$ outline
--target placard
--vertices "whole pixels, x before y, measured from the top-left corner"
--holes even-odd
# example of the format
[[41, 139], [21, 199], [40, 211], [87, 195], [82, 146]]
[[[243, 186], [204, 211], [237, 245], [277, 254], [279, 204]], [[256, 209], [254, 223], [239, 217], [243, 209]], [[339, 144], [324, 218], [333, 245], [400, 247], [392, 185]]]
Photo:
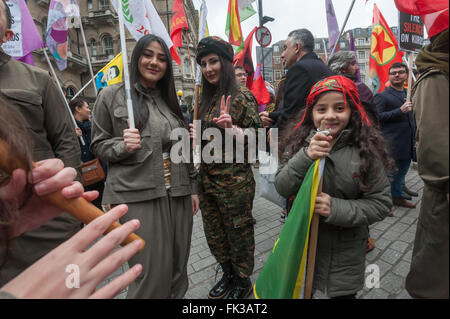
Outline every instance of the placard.
[[423, 47], [424, 37], [424, 24], [420, 16], [416, 16], [407, 14], [399, 11], [399, 30], [398, 39], [399, 49], [403, 51], [410, 52], [417, 52]]

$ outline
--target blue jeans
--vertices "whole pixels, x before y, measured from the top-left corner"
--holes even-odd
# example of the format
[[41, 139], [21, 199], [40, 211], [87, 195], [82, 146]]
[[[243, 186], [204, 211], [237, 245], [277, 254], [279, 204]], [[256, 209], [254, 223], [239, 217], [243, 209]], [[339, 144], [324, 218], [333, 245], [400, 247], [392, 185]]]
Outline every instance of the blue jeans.
[[396, 174], [393, 174], [393, 172], [388, 172], [388, 176], [390, 181], [391, 189], [391, 193], [393, 198], [402, 198], [402, 191], [405, 184], [405, 177], [409, 169], [411, 161], [410, 159], [406, 160], [395, 160], [396, 166], [397, 166], [397, 170]]

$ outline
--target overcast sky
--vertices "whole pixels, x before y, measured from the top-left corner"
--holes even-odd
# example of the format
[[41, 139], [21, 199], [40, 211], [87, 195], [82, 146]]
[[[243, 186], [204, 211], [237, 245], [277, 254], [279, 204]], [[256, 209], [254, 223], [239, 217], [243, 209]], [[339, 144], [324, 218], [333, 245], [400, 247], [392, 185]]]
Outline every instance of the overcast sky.
[[[271, 31], [272, 37], [272, 41], [271, 45], [278, 41], [286, 39], [289, 32], [295, 29], [302, 28], [306, 28], [310, 30], [315, 37], [328, 37], [325, 4], [325, 0], [263, 0], [263, 14], [274, 18], [274, 21], [266, 23], [265, 26]], [[356, 0], [345, 29], [347, 30], [359, 27], [365, 28], [371, 25], [373, 14], [373, 4], [376, 3], [390, 27], [398, 25], [398, 13], [393, 0], [369, 0], [366, 5], [366, 0]], [[206, 0], [206, 4], [208, 8], [208, 24], [211, 35], [215, 35], [227, 39], [225, 33], [225, 29], [228, 4], [228, 0]], [[337, 18], [339, 28], [342, 28], [346, 16], [352, 2], [352, 0], [333, 0], [333, 3]], [[253, 28], [259, 24], [258, 13], [241, 24], [242, 30], [245, 37]], [[195, 8], [200, 8], [201, 0], [193, 0]], [[253, 3], [254, 10], [258, 9], [258, 0]], [[252, 45], [257, 45], [256, 39]]]

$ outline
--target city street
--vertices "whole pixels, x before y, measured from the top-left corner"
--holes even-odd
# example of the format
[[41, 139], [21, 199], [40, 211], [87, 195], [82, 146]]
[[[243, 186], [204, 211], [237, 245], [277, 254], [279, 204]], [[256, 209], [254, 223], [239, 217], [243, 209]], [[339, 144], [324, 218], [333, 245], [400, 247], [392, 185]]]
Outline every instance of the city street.
[[[395, 206], [393, 211], [394, 217], [388, 217], [384, 220], [370, 226], [370, 236], [375, 239], [375, 248], [366, 255], [366, 264], [379, 266], [380, 278], [379, 288], [370, 289], [366, 287], [358, 294], [357, 298], [364, 299], [411, 299], [404, 287], [405, 279], [409, 271], [418, 215], [422, 193], [423, 184], [415, 168], [411, 168], [406, 177], [406, 184], [410, 189], [419, 193], [419, 197], [411, 200], [418, 205], [416, 209], [409, 209]], [[185, 299], [204, 299], [213, 285], [223, 276], [220, 271], [216, 274], [216, 268], [217, 264], [209, 249], [204, 235], [201, 216], [199, 212], [194, 218], [194, 223], [190, 256], [188, 270], [190, 286]], [[280, 220], [281, 208], [258, 196], [259, 192], [257, 187], [253, 210], [253, 215], [257, 222], [255, 226], [255, 240], [256, 244], [254, 273], [251, 278], [253, 283], [258, 276], [284, 224]], [[119, 274], [127, 267], [123, 267], [108, 279], [110, 280]], [[115, 298], [125, 298], [127, 292], [125, 291]], [[313, 298], [324, 298], [319, 292]], [[254, 169], [255, 178], [258, 183], [257, 169]], [[365, 275], [375, 274], [371, 271]]]

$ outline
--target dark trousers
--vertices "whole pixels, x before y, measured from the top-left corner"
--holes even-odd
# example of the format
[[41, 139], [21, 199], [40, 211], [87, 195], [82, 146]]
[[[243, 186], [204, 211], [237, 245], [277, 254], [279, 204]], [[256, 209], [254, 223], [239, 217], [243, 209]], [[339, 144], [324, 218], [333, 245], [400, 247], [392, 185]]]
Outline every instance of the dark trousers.
[[406, 160], [395, 160], [395, 161], [397, 168], [397, 172], [388, 172], [388, 176], [390, 181], [391, 189], [391, 193], [393, 198], [402, 198], [402, 191], [405, 184], [405, 177], [409, 169], [411, 161], [410, 159]]

